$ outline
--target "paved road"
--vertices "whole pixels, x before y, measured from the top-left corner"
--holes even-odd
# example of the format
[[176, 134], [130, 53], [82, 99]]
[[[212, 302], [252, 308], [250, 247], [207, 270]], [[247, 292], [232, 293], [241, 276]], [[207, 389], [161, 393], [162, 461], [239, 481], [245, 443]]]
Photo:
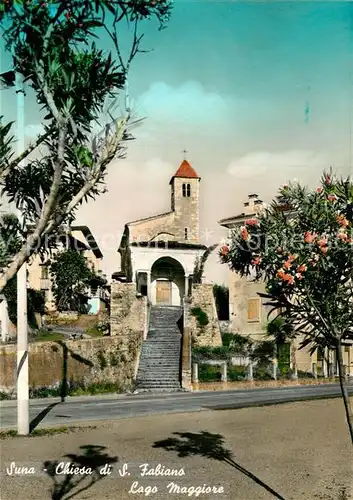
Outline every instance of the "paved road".
[[[88, 422], [110, 420], [136, 416], [167, 413], [196, 412], [204, 410], [221, 410], [280, 403], [340, 396], [340, 389], [338, 384], [328, 384], [330, 385], [301, 386], [280, 388], [222, 391], [183, 393], [175, 393], [124, 395], [118, 395], [87, 397], [69, 397], [65, 403], [61, 403], [59, 399], [55, 398], [40, 400], [31, 400], [30, 405], [30, 417], [32, 421], [36, 420], [35, 426], [40, 427], [51, 425], [71, 425]], [[0, 405], [1, 410], [0, 429], [16, 428], [16, 401], [2, 401]], [[353, 396], [353, 383], [349, 384], [349, 392]]]

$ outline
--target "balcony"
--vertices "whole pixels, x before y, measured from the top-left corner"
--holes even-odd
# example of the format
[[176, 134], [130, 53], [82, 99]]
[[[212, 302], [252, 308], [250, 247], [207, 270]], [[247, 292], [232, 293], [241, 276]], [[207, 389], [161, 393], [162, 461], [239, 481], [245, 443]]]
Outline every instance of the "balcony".
[[40, 281], [40, 289], [43, 290], [49, 290], [50, 288], [51, 283], [50, 279], [43, 279], [43, 277]]

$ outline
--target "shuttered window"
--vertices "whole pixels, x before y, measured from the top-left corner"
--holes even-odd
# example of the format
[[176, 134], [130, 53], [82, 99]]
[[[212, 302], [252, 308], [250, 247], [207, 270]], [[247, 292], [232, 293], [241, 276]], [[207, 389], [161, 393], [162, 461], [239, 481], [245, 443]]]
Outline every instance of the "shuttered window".
[[252, 298], [248, 299], [248, 322], [259, 322], [260, 320], [260, 298]]

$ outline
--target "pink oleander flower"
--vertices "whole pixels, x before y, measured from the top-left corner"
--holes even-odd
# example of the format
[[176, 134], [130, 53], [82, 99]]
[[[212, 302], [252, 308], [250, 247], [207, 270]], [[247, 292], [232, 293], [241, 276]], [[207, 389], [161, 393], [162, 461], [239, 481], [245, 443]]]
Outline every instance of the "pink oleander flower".
[[246, 225], [251, 226], [256, 226], [258, 224], [258, 220], [256, 218], [252, 218], [245, 221], [245, 223]]
[[337, 215], [336, 218], [337, 221], [341, 227], [347, 227], [349, 224], [349, 222], [344, 215]]
[[297, 272], [299, 273], [295, 273], [297, 274], [295, 275], [298, 280], [302, 280], [304, 277], [301, 273]]
[[326, 175], [325, 178], [324, 182], [327, 186], [331, 184], [332, 180], [330, 175]]
[[322, 193], [323, 189], [322, 187], [317, 187], [316, 190], [317, 193]]
[[328, 239], [324, 237], [321, 237], [323, 238], [319, 238], [321, 239], [317, 241], [317, 244], [320, 246], [318, 247], [323, 247], [327, 245], [328, 241]]
[[287, 282], [289, 283], [287, 284], [293, 284], [294, 282], [294, 278], [293, 276], [289, 274], [285, 274], [282, 279]]
[[284, 262], [283, 266], [285, 269], [289, 269], [293, 266], [292, 265], [290, 261], [285, 261], [287, 262]]
[[285, 273], [283, 269], [281, 269], [277, 271], [277, 275], [280, 279], [284, 279], [283, 278], [285, 275]]
[[229, 248], [228, 245], [223, 245], [220, 250], [222, 256], [227, 256], [229, 252]]
[[326, 254], [328, 250], [328, 247], [326, 246], [321, 246], [320, 249], [322, 253]]
[[250, 238], [250, 236], [245, 226], [241, 227], [241, 236], [243, 240], [248, 241]]
[[260, 258], [262, 257], [257, 256], [253, 258], [251, 262], [252, 265], [258, 265], [260, 264], [262, 259]]
[[304, 239], [305, 243], [312, 243], [314, 242], [316, 238], [316, 234], [313, 233], [309, 231], [306, 231], [304, 235]]
[[291, 263], [297, 259], [298, 255], [294, 254], [292, 254], [288, 256], [288, 261]]
[[341, 231], [337, 234], [337, 238], [343, 240], [343, 241], [347, 241], [348, 240], [348, 236], [347, 233], [346, 233], [342, 231]]
[[328, 195], [328, 198], [327, 196], [328, 201], [332, 202], [337, 200], [338, 199], [336, 195], [332, 194], [334, 195]]
[[307, 266], [304, 264], [303, 264], [298, 267], [298, 271], [299, 273], [303, 273], [303, 272], [307, 271]]

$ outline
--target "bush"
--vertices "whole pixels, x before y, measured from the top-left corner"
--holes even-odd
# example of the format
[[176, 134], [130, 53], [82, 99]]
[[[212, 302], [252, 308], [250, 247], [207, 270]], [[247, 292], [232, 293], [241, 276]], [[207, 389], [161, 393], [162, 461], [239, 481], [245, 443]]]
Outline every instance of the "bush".
[[104, 370], [108, 365], [108, 363], [104, 355], [103, 351], [99, 351], [97, 355], [99, 365], [101, 370]]
[[315, 378], [313, 374], [314, 373], [298, 370], [297, 374], [298, 376], [298, 378], [310, 378], [314, 379]]
[[227, 376], [229, 381], [240, 381], [246, 379], [246, 375], [247, 375], [246, 371], [246, 367], [242, 366], [230, 366], [228, 367]]
[[193, 307], [192, 309], [191, 307], [190, 313], [195, 317], [199, 327], [201, 328], [209, 323], [209, 321], [207, 313], [203, 311], [200, 307]]
[[199, 364], [199, 370], [198, 377], [200, 382], [206, 382], [221, 381], [221, 371], [220, 366], [216, 366], [205, 364]]
[[254, 368], [253, 378], [256, 380], [273, 380], [272, 374], [270, 372], [270, 368], [267, 364], [263, 364], [261, 363]]
[[197, 346], [192, 348], [192, 357], [194, 362], [202, 362], [202, 360], [226, 360], [230, 358], [232, 354], [227, 347], [222, 346], [218, 347]]
[[234, 333], [227, 332], [222, 335], [222, 343], [224, 347], [231, 349], [234, 354], [244, 354], [251, 345], [253, 343], [248, 338], [242, 335]]

